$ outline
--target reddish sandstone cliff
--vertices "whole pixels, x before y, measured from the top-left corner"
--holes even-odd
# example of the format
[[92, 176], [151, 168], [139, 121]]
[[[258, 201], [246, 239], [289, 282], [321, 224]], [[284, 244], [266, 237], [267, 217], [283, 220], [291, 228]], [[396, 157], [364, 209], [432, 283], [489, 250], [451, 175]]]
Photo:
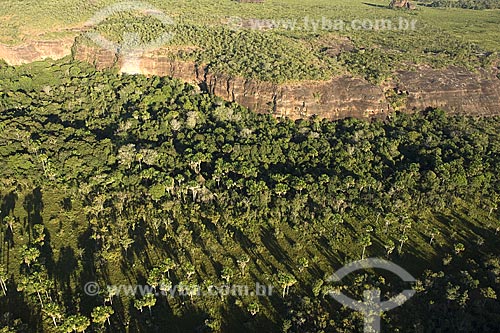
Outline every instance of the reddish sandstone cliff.
[[[374, 85], [360, 78], [345, 76], [336, 77], [324, 82], [303, 82], [280, 85], [243, 78], [234, 78], [210, 72], [203, 66], [199, 66], [192, 62], [177, 61], [157, 54], [145, 54], [136, 64], [136, 71], [149, 75], [153, 74], [171, 76], [202, 87], [208, 91], [227, 100], [235, 101], [257, 112], [272, 112], [278, 116], [286, 116], [294, 119], [314, 115], [331, 119], [350, 117], [367, 118], [385, 117], [392, 109], [390, 101], [386, 96], [393, 91], [399, 93], [402, 100], [401, 112], [413, 112], [423, 110], [430, 107], [443, 109], [451, 113], [459, 114], [482, 115], [486, 116], [500, 114], [500, 81], [495, 75], [484, 70], [474, 72], [461, 68], [434, 69], [427, 67], [422, 67], [417, 70], [397, 71], [391, 81], [381, 86]], [[76, 57], [81, 60], [96, 62], [100, 66], [108, 67], [121, 64], [109, 51], [107, 56], [103, 56], [103, 51], [96, 52], [90, 48], [81, 45], [76, 52]]]
[[5, 45], [0, 43], [0, 59], [4, 59], [8, 63], [12, 65], [19, 65], [36, 61], [40, 61], [48, 58], [59, 59], [71, 54], [71, 48], [74, 43], [74, 39], [70, 38], [68, 39], [46, 41], [34, 41], [27, 44], [12, 46]]
[[396, 88], [407, 95], [405, 109], [409, 112], [421, 110], [430, 107], [438, 107], [451, 113], [460, 114], [478, 115], [487, 116], [500, 114], [500, 81], [495, 75], [484, 70], [473, 72], [462, 68], [452, 67], [453, 68], [441, 69], [422, 68], [417, 71], [398, 71], [395, 76], [397, 81]]
[[234, 78], [229, 76], [210, 72], [206, 67], [190, 62], [174, 60], [166, 56], [155, 54], [146, 54], [135, 62], [135, 69], [129, 60], [125, 65], [122, 60], [117, 59], [112, 52], [101, 50], [97, 51], [81, 44], [74, 52], [77, 59], [96, 64], [98, 68], [117, 66], [128, 71], [137, 72], [149, 75], [171, 76], [199, 86], [208, 91], [227, 100], [234, 101], [257, 112], [271, 112], [277, 116], [286, 116], [294, 119], [317, 115], [324, 118], [335, 119], [349, 117], [367, 118], [380, 117], [385, 117], [390, 110], [389, 104], [386, 100], [382, 88], [361, 79], [347, 76], [336, 77], [328, 81], [311, 82], [307, 81], [280, 85], [276, 84], [238, 77]]
[[[474, 72], [461, 68], [434, 69], [426, 67], [411, 71], [396, 71], [392, 80], [381, 86], [374, 85], [363, 79], [349, 76], [339, 76], [327, 81], [308, 81], [278, 85], [271, 83], [214, 73], [202, 65], [193, 62], [174, 60], [159, 53], [152, 53], [143, 55], [133, 61], [125, 62], [113, 52], [77, 44], [73, 48], [73, 55], [76, 59], [92, 63], [99, 69], [118, 66], [122, 71], [150, 75], [170, 76], [188, 82], [225, 99], [237, 102], [257, 112], [271, 112], [277, 116], [286, 116], [294, 119], [316, 115], [323, 118], [336, 119], [348, 117], [369, 118], [384, 118], [392, 109], [390, 95], [398, 94], [400, 104], [399, 109], [404, 112], [415, 112], [431, 107], [439, 107], [451, 113], [489, 116], [500, 114], [500, 81], [495, 75], [484, 70]], [[61, 58], [71, 53], [72, 40], [35, 42], [27, 45], [11, 47], [0, 44], [0, 57], [12, 64], [19, 64], [49, 58]]]

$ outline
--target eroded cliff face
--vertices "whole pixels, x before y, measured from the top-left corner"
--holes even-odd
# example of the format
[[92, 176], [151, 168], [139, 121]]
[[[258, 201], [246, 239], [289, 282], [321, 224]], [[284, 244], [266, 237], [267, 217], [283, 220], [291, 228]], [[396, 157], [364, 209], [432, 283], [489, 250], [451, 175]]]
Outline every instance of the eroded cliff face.
[[421, 110], [430, 107], [440, 108], [454, 114], [462, 114], [488, 116], [500, 114], [500, 81], [495, 75], [484, 70], [473, 72], [462, 68], [452, 67], [453, 68], [441, 69], [421, 68], [417, 71], [399, 71], [396, 75], [396, 89], [406, 96], [405, 110], [409, 112]]
[[[328, 81], [305, 81], [281, 85], [238, 77], [232, 77], [211, 72], [207, 67], [193, 62], [174, 60], [158, 52], [145, 54], [127, 61], [113, 52], [77, 44], [72, 48], [76, 59], [92, 63], [99, 69], [118, 66], [122, 72], [166, 76], [177, 78], [230, 101], [234, 101], [256, 112], [266, 113], [271, 111], [276, 117], [285, 116], [294, 119], [317, 115], [322, 118], [335, 119], [348, 117], [367, 118], [385, 118], [393, 109], [391, 103], [395, 94], [399, 102], [398, 109], [404, 112], [416, 112], [430, 107], [443, 109], [451, 113], [487, 116], [500, 114], [500, 81], [495, 75], [484, 70], [474, 72], [461, 68], [434, 69], [422, 67], [415, 70], [397, 71], [392, 81], [386, 83], [382, 86], [374, 85], [363, 79], [345, 75], [333, 78]], [[72, 41], [45, 41], [14, 47], [0, 45], [0, 57], [15, 65], [50, 58], [56, 59], [71, 54]]]
[[305, 82], [283, 85], [277, 85], [238, 78], [230, 78], [208, 74], [205, 81], [211, 92], [226, 99], [238, 102], [258, 112], [272, 112], [277, 116], [284, 116], [294, 119], [317, 115], [322, 118], [336, 119], [348, 117], [366, 118], [385, 117], [390, 108], [386, 101], [382, 89], [363, 80], [347, 76], [337, 77], [325, 82]]
[[16, 46], [9, 46], [0, 43], [0, 59], [3, 59], [11, 65], [19, 65], [43, 60], [48, 58], [55, 59], [59, 59], [71, 54], [71, 48], [74, 43], [74, 38], [69, 38], [67, 39], [44, 41], [34, 41], [29, 43]]
[[138, 72], [147, 75], [171, 76], [198, 86], [207, 91], [228, 100], [233, 101], [245, 106], [254, 111], [264, 113], [270, 112], [279, 117], [284, 116], [294, 119], [317, 115], [322, 118], [335, 119], [350, 117], [366, 118], [385, 117], [391, 109], [386, 99], [382, 88], [361, 79], [348, 76], [335, 77], [329, 81], [314, 82], [306, 81], [281, 85], [238, 77], [232, 77], [211, 72], [206, 66], [198, 65], [193, 62], [174, 60], [166, 56], [156, 53], [143, 54], [139, 59], [127, 60], [115, 56], [113, 52], [102, 50], [95, 50], [87, 46], [81, 45], [75, 49], [75, 57], [80, 60], [93, 63], [99, 68], [118, 66], [122, 72], [134, 73]]

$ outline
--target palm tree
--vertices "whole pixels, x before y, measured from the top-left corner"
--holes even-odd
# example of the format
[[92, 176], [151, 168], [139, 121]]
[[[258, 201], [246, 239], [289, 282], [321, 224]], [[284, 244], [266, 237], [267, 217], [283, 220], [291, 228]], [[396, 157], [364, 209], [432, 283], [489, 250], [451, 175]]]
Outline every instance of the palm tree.
[[396, 220], [397, 222], [397, 218], [394, 214], [390, 213], [386, 215], [384, 219], [385, 223], [385, 234], [387, 234], [389, 230], [389, 226], [395, 222]]
[[402, 250], [402, 248], [405, 242], [409, 239], [407, 235], [402, 235], [399, 241], [400, 241], [399, 253], [401, 254]]
[[160, 269], [164, 274], [165, 272], [170, 279], [170, 271], [176, 268], [177, 265], [176, 264], [171, 258], [166, 258], [160, 266]]
[[171, 191], [173, 191], [175, 187], [175, 179], [169, 176], [165, 178], [165, 189], [167, 192], [167, 193], [171, 194]]
[[37, 224], [33, 226], [33, 243], [40, 246], [43, 246], [45, 238], [45, 231], [44, 233], [45, 227], [41, 224]]
[[337, 233], [337, 227], [340, 225], [344, 222], [343, 218], [341, 214], [335, 213], [337, 214], [333, 214], [332, 219], [332, 220], [334, 227], [334, 232]]
[[194, 265], [190, 263], [186, 263], [184, 266], [186, 273], [186, 279], [189, 280], [193, 274], [194, 275], [196, 273]]
[[59, 330], [62, 332], [66, 333], [70, 333], [75, 331], [75, 320], [74, 316], [70, 316], [66, 318], [63, 323], [60, 327]]
[[78, 315], [72, 315], [68, 317], [67, 317], [60, 329], [63, 332], [69, 333], [74, 332], [83, 332], [87, 329], [90, 324], [90, 322], [88, 318], [84, 316]]
[[250, 259], [247, 255], [244, 255], [237, 259], [237, 263], [241, 271], [242, 276], [246, 275], [245, 274], [245, 269]]
[[300, 258], [298, 262], [299, 264], [299, 272], [301, 272], [305, 269], [309, 267], [309, 260], [308, 262], [307, 258]]
[[366, 235], [361, 238], [360, 242], [363, 247], [362, 254], [362, 258], [360, 259], [364, 259], [365, 253], [365, 251], [367, 247], [372, 245], [372, 243], [370, 235]]
[[144, 305], [143, 299], [136, 299], [134, 302], [134, 307], [140, 311], [142, 313]]
[[488, 215], [488, 217], [490, 217], [493, 211], [498, 209], [498, 206], [500, 202], [500, 195], [495, 195], [491, 201], [490, 205], [490, 209]]
[[407, 229], [411, 229], [412, 225], [412, 221], [408, 219], [409, 220], [406, 220], [403, 226], [403, 230], [402, 234], [405, 235], [407, 230]]
[[296, 283], [297, 281], [294, 276], [288, 273], [279, 272], [278, 277], [278, 282], [281, 286], [283, 290], [282, 295], [283, 298], [287, 295], [289, 291], [289, 287], [290, 287]]
[[75, 252], [77, 256], [80, 260], [83, 260], [83, 256], [85, 255], [85, 248], [82, 248], [78, 247]]
[[394, 250], [395, 249], [395, 245], [393, 241], [392, 240], [388, 240], [387, 244], [384, 246], [386, 250], [386, 257], [389, 257], [390, 255]]
[[162, 278], [162, 274], [161, 270], [157, 267], [154, 267], [150, 272], [147, 279], [147, 283], [151, 286], [156, 290], [156, 288], [159, 284]]
[[194, 203], [196, 201], [196, 197], [201, 187], [196, 180], [192, 180], [187, 183], [187, 189], [192, 192], [192, 197]]
[[38, 257], [40, 256], [40, 252], [37, 248], [24, 246], [22, 251], [23, 263], [25, 263], [29, 268], [31, 264], [37, 261]]
[[1, 287], [4, 294], [5, 295], [6, 295], [7, 289], [6, 282], [8, 279], [8, 273], [5, 265], [1, 264], [0, 265], [0, 287]]
[[440, 234], [439, 230], [435, 228], [434, 228], [431, 233], [430, 238], [429, 244], [432, 245], [432, 243], [433, 243], [436, 236]]
[[286, 194], [289, 188], [287, 184], [283, 183], [278, 183], [275, 188], [275, 193], [280, 197]]
[[61, 308], [58, 304], [52, 302], [47, 304], [46, 304], [42, 311], [44, 313], [51, 318], [55, 327], [57, 327], [57, 321], [60, 321], [63, 317], [63, 312]]
[[253, 317], [254, 316], [260, 311], [260, 307], [258, 303], [257, 302], [253, 302], [248, 305], [247, 309], [250, 313]]
[[221, 274], [221, 278], [225, 280], [228, 285], [230, 282], [230, 281], [234, 275], [234, 273], [232, 269], [228, 267], [226, 267], [222, 270]]
[[302, 190], [306, 188], [307, 184], [304, 179], [300, 178], [295, 178], [293, 182], [293, 188], [299, 192], [299, 194], [301, 194]]
[[90, 325], [90, 321], [87, 317], [79, 315], [76, 315], [76, 321], [75, 319], [76, 324], [75, 329], [76, 332], [85, 332], [85, 331], [88, 327]]
[[114, 310], [109, 306], [99, 306], [95, 308], [94, 308], [91, 314], [92, 318], [93, 321], [103, 327], [106, 321], [107, 321], [109, 326], [110, 322], [110, 319], [109, 321], [110, 316], [114, 314]]
[[457, 255], [464, 251], [465, 251], [465, 247], [464, 244], [460, 243], [458, 243], [454, 245], [454, 248], [455, 252]]
[[151, 308], [156, 304], [156, 300], [155, 295], [151, 293], [147, 293], [143, 298], [143, 306], [147, 306], [149, 310], [150, 314], [151, 314]]
[[163, 295], [168, 296], [168, 294], [172, 289], [173, 284], [172, 283], [168, 278], [162, 278], [160, 281], [159, 285], [159, 289]]
[[197, 152], [197, 153], [191, 156], [189, 156], [187, 157], [191, 159], [189, 162], [189, 164], [193, 171], [197, 174], [199, 174], [201, 170], [200, 165], [201, 167], [201, 163], [205, 161], [207, 159], [205, 155], [203, 153]]
[[193, 282], [187, 282], [186, 287], [187, 294], [189, 295], [190, 299], [192, 299], [194, 295], [199, 295], [200, 291], [200, 289], [197, 283]]
[[4, 221], [7, 225], [8, 227], [11, 231], [13, 234], [13, 225], [15, 221], [15, 218], [10, 216], [6, 216], [4, 219]]
[[113, 302], [113, 297], [118, 295], [118, 288], [114, 287], [108, 287], [106, 291], [105, 290], [104, 304], [109, 301], [109, 302], [112, 306]]

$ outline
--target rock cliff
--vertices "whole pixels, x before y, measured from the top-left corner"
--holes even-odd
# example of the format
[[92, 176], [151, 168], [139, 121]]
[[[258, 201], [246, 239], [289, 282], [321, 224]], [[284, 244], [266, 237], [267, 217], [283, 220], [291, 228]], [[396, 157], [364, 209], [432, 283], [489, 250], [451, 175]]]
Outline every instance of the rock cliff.
[[198, 65], [193, 62], [175, 60], [157, 53], [144, 54], [141, 58], [125, 62], [115, 56], [113, 52], [102, 50], [97, 51], [87, 46], [79, 45], [75, 51], [75, 57], [80, 60], [93, 63], [99, 68], [118, 66], [122, 72], [141, 73], [147, 75], [171, 76], [198, 86], [202, 89], [228, 100], [236, 102], [258, 112], [271, 112], [277, 116], [285, 116], [295, 119], [317, 115], [324, 118], [335, 119], [349, 117], [368, 118], [385, 117], [390, 110], [382, 88], [361, 79], [348, 76], [337, 77], [327, 81], [314, 82], [306, 81], [281, 85], [238, 77], [232, 77], [211, 72], [206, 66]]
[[0, 59], [4, 59], [8, 63], [12, 65], [19, 65], [36, 61], [40, 61], [48, 58], [59, 59], [71, 54], [71, 48], [74, 43], [74, 38], [69, 38], [67, 39], [45, 41], [34, 41], [29, 43], [16, 46], [9, 46], [0, 43]]
[[316, 115], [323, 118], [336, 119], [348, 117], [367, 118], [385, 118], [393, 109], [394, 95], [399, 102], [397, 109], [406, 112], [415, 112], [431, 107], [439, 107], [451, 113], [488, 116], [500, 114], [500, 81], [495, 75], [484, 70], [472, 71], [461, 68], [433, 69], [425, 66], [414, 70], [396, 71], [391, 81], [379, 86], [371, 83], [363, 79], [346, 75], [335, 77], [328, 81], [306, 81], [290, 83], [280, 85], [211, 72], [207, 67], [193, 62], [174, 60], [158, 52], [145, 54], [132, 61], [125, 62], [113, 52], [77, 44], [71, 49], [73, 42], [68, 41], [57, 41], [35, 42], [27, 45], [14, 47], [0, 45], [0, 57], [12, 64], [19, 64], [49, 58], [60, 58], [70, 54], [72, 49], [75, 59], [92, 63], [99, 69], [117, 66], [124, 72], [174, 77], [195, 85], [202, 89], [228, 100], [237, 102], [257, 112], [272, 112], [276, 117], [285, 116], [295, 119]]
[[400, 71], [396, 73], [396, 89], [406, 95], [406, 103], [404, 109], [409, 112], [421, 110], [430, 107], [440, 108], [451, 113], [487, 116], [500, 114], [500, 81], [495, 75], [484, 70], [480, 70], [476, 72], [472, 72], [463, 68], [451, 67], [452, 68], [442, 69], [421, 68], [417, 71]]

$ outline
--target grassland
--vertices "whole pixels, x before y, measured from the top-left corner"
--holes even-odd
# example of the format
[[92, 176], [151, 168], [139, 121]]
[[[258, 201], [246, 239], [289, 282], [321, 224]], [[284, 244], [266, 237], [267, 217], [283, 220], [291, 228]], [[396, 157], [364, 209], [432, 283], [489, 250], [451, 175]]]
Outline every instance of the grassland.
[[[93, 29], [117, 41], [127, 32], [134, 31], [145, 39], [157, 37], [162, 31], [174, 31], [174, 39], [168, 43], [178, 46], [189, 46], [190, 52], [176, 52], [170, 56], [197, 61], [220, 73], [279, 83], [304, 80], [323, 80], [337, 74], [347, 73], [360, 76], [375, 83], [380, 83], [389, 78], [394, 70], [405, 69], [424, 64], [436, 68], [454, 65], [474, 69], [480, 67], [489, 68], [499, 59], [495, 51], [500, 50], [500, 44], [496, 37], [500, 20], [499, 10], [480, 11], [457, 9], [446, 10], [421, 6], [416, 11], [390, 10], [385, 1], [364, 2], [360, 1], [297, 1], [293, 0], [283, 1], [270, 0], [262, 4], [241, 4], [231, 0], [203, 1], [150, 1], [151, 5], [161, 10], [174, 21], [175, 25], [164, 26], [156, 19], [146, 15], [117, 14], [109, 17]], [[93, 1], [76, 4], [72, 1], [58, 1], [52, 4], [29, 2], [7, 2], [0, 15], [5, 18], [0, 25], [0, 43], [17, 44], [33, 40], [47, 40], [79, 35], [84, 24], [101, 9], [111, 5], [112, 1]], [[392, 30], [353, 30], [349, 22], [365, 19], [375, 20], [388, 19], [396, 25], [400, 19], [415, 21], [415, 30], [398, 31]], [[264, 31], [256, 31], [238, 26], [240, 22], [255, 24], [255, 19], [278, 24], [275, 28]], [[331, 22], [342, 20], [348, 24], [346, 29], [322, 29], [323, 19]], [[330, 52], [338, 47], [339, 40], [348, 40], [351, 46], [347, 52]], [[312, 20], [318, 27], [313, 28]]]
[[[500, 23], [500, 11], [496, 10], [477, 11], [460, 9], [447, 9], [422, 7], [410, 14], [399, 11], [393, 11], [386, 8], [389, 1], [375, 0], [371, 1], [315, 0], [267, 0], [265, 4], [241, 4], [230, 0], [168, 1], [150, 0], [150, 4], [170, 15], [178, 22], [198, 25], [205, 24], [217, 24], [225, 21], [230, 17], [273, 19], [301, 19], [306, 16], [313, 18], [323, 17], [348, 20], [370, 18], [395, 18], [401, 16], [414, 17], [421, 23], [420, 27], [427, 26], [453, 34], [457, 38], [476, 43], [487, 50], [500, 50], [500, 43], [497, 37]], [[46, 37], [48, 33], [60, 32], [80, 26], [102, 8], [116, 2], [107, 0], [99, 0], [80, 2], [72, 0], [59, 0], [48, 2], [41, 2], [33, 0], [23, 1], [4, 1], [0, 10], [0, 43], [21, 43], [26, 40]]]

